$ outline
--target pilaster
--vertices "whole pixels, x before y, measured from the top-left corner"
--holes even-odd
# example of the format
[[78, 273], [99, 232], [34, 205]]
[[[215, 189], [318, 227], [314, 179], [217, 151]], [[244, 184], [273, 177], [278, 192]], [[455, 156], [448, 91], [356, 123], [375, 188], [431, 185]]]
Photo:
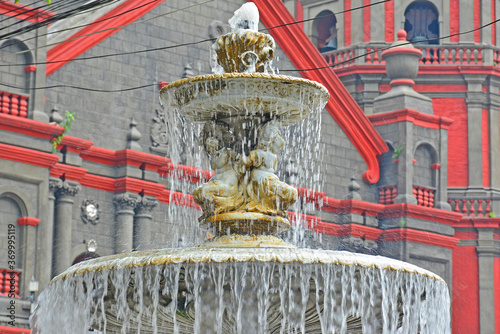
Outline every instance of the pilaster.
[[417, 200], [413, 195], [413, 153], [414, 149], [413, 138], [413, 132], [414, 128], [412, 122], [400, 122], [398, 125], [398, 131], [400, 138], [399, 143], [404, 145], [404, 148], [398, 158], [398, 169], [397, 196], [394, 200], [394, 203], [404, 203], [417, 204]]
[[495, 333], [495, 303], [494, 260], [495, 256], [498, 256], [498, 251], [495, 246], [494, 234], [495, 228], [478, 228], [478, 245], [476, 249], [478, 256], [479, 288], [479, 303], [480, 325], [480, 334]]
[[467, 91], [466, 100], [467, 106], [468, 148], [469, 178], [468, 186], [472, 191], [483, 190], [483, 163], [482, 140], [482, 110], [485, 103], [485, 94], [482, 89], [482, 86], [485, 80], [485, 75], [464, 74], [464, 78], [467, 82]]
[[115, 195], [113, 200], [115, 207], [115, 253], [120, 253], [131, 252], [133, 247], [134, 217], [134, 210], [141, 201], [141, 197], [137, 194], [126, 192]]
[[[474, 7], [474, 1], [459, 1], [459, 13], [460, 31], [469, 31], [474, 29], [473, 19]], [[474, 41], [474, 36], [473, 32], [468, 34], [464, 34], [460, 35], [460, 43], [467, 44], [472, 44]]]
[[[55, 209], [54, 244], [53, 253], [57, 255], [54, 258], [54, 275], [59, 274], [65, 270], [71, 265], [72, 261], [71, 254], [72, 256], [72, 217], [74, 200], [74, 196], [82, 189], [78, 182], [66, 180], [62, 182], [62, 186], [55, 191], [56, 202]], [[54, 181], [53, 185], [57, 185]]]
[[54, 220], [55, 198], [56, 200], [55, 194], [58, 189], [62, 188], [64, 182], [60, 179], [51, 177], [49, 178], [48, 209], [47, 221], [42, 222], [38, 227], [39, 238], [38, 239], [39, 269], [38, 280], [39, 278], [40, 289], [43, 290], [49, 283], [51, 279], [51, 270], [46, 269], [52, 267], [52, 252], [54, 228]]
[[135, 216], [134, 228], [133, 245], [133, 250], [145, 250], [149, 248], [148, 245], [151, 244], [151, 229], [152, 217], [151, 212], [156, 208], [158, 204], [158, 200], [156, 198], [148, 196], [144, 196], [141, 200], [137, 205], [135, 211], [136, 215]]
[[[31, 84], [35, 87], [44, 87], [46, 83], [46, 67], [44, 64], [46, 60], [46, 49], [43, 48], [47, 43], [47, 25], [41, 25], [36, 31], [36, 40], [35, 42], [36, 46], [34, 50], [36, 60], [38, 64], [35, 72], [32, 73], [32, 77]], [[31, 92], [31, 96], [29, 100], [30, 108], [29, 117], [35, 120], [47, 123], [49, 122], [49, 115], [44, 112], [45, 100], [45, 94], [44, 90], [36, 90], [36, 89]]]

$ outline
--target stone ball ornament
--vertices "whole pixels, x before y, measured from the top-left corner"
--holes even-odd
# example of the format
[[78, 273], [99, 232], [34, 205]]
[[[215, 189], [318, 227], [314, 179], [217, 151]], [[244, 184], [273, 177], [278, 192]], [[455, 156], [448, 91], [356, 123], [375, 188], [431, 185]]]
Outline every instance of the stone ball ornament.
[[89, 223], [95, 225], [99, 222], [100, 214], [99, 206], [97, 202], [95, 200], [91, 199], [87, 199], [82, 203], [81, 210], [81, 217], [84, 223]]

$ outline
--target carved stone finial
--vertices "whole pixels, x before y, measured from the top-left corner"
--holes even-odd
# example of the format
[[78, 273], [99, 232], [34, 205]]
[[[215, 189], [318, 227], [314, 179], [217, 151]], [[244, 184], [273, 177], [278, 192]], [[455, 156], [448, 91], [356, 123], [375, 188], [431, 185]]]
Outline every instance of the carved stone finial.
[[133, 117], [130, 123], [130, 129], [128, 134], [127, 135], [127, 148], [133, 150], [140, 151], [141, 149], [139, 142], [142, 136], [140, 132], [136, 129], [137, 123]]
[[182, 76], [182, 79], [192, 77], [194, 76], [194, 73], [190, 64], [188, 63], [187, 63], [184, 68]]
[[349, 192], [345, 197], [345, 199], [349, 199], [362, 200], [362, 198], [360, 194], [359, 193], [359, 189], [360, 191], [361, 187], [354, 177], [352, 177], [348, 187]]
[[59, 113], [59, 110], [56, 105], [51, 111], [50, 122], [58, 125], [63, 122], [64, 119], [63, 118]]

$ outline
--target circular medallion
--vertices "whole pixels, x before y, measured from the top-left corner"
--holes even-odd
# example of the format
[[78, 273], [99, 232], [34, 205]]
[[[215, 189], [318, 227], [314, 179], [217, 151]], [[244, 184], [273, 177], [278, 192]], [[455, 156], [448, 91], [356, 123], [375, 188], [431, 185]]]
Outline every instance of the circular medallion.
[[85, 200], [82, 204], [81, 209], [81, 217], [85, 224], [86, 223], [97, 224], [99, 221], [99, 206], [94, 200], [90, 199], [89, 200]]

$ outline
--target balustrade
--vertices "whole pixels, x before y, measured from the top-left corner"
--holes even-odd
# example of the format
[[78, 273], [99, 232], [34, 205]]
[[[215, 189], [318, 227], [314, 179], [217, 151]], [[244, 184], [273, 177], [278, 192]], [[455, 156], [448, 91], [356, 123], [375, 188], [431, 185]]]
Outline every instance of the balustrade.
[[395, 185], [389, 185], [387, 186], [379, 187], [379, 204], [383, 204], [387, 205], [389, 204], [393, 204], [395, 199], [397, 195], [397, 186]]
[[21, 95], [0, 91], [0, 113], [26, 118], [27, 116], [28, 96]]
[[[423, 55], [420, 61], [420, 65], [491, 65], [498, 66], [500, 63], [500, 50], [494, 49], [490, 47], [466, 46], [430, 45], [423, 46], [415, 45], [416, 48], [421, 50]], [[385, 64], [381, 56], [383, 51], [388, 48], [388, 45], [372, 46], [367, 47], [349, 48], [332, 51], [322, 54], [328, 65], [337, 68], [349, 67], [355, 64], [376, 65], [381, 65]], [[485, 57], [487, 52], [490, 52], [487, 58], [491, 60], [489, 64], [485, 64]], [[357, 55], [364, 56], [356, 59]]]
[[435, 189], [414, 185], [413, 188], [413, 195], [417, 200], [417, 205], [423, 206], [426, 207], [434, 207]]
[[0, 269], [0, 296], [6, 296], [10, 297], [9, 294], [13, 292], [16, 298], [20, 297], [19, 296], [19, 284], [21, 272], [20, 271], [16, 271], [5, 269]]
[[481, 199], [459, 198], [455, 198], [453, 199], [448, 199], [448, 202], [452, 208], [453, 211], [461, 213], [465, 216], [478, 217], [489, 217], [491, 212], [491, 199]]

